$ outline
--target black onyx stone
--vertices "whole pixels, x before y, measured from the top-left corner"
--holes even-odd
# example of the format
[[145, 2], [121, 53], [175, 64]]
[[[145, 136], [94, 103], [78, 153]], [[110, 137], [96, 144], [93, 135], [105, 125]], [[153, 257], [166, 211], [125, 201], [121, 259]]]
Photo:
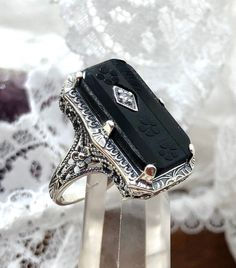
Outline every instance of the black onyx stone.
[[109, 85], [112, 85], [113, 83], [114, 82], [110, 79], [104, 79], [104, 82]]
[[118, 75], [116, 71], [115, 70], [111, 70], [110, 73], [112, 76], [117, 76]]
[[117, 76], [113, 76], [111, 79], [113, 83], [117, 83], [119, 80]]
[[[120, 60], [113, 59], [85, 69], [86, 74], [84, 79], [77, 85], [77, 89], [93, 111], [98, 117], [102, 124], [109, 119], [113, 120], [116, 126], [110, 136], [116, 143], [130, 161], [143, 170], [147, 164], [154, 164], [157, 168], [157, 175], [167, 171], [189, 160], [192, 155], [189, 149], [190, 141], [188, 137], [175, 120], [152, 92], [150, 89], [132, 67], [125, 62]], [[118, 103], [114, 95], [113, 84], [119, 81], [118, 86], [130, 92], [134, 95], [138, 107], [138, 111], [134, 111]], [[96, 74], [103, 73], [105, 79], [101, 80]]]
[[100, 66], [99, 70], [101, 73], [106, 74], [110, 71], [109, 70], [108, 66], [105, 65], [101, 67]]
[[97, 75], [96, 73], [96, 77], [100, 80], [103, 80], [105, 78], [103, 74], [99, 73]]

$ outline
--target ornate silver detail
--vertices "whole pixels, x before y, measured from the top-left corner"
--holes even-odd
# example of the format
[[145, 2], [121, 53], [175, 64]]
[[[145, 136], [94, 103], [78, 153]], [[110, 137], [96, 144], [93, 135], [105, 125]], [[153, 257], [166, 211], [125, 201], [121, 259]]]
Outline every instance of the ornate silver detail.
[[[105, 173], [108, 177], [113, 179], [116, 183], [123, 196], [130, 197], [130, 193], [125, 185], [123, 179], [117, 170], [105, 156], [94, 146], [82, 121], [76, 114], [75, 108], [71, 106], [69, 102], [64, 101], [63, 110], [71, 120], [74, 126], [75, 130], [75, 137], [74, 142], [66, 156], [61, 163], [57, 168], [52, 177], [49, 187], [49, 192], [52, 199], [57, 203], [61, 205], [71, 204], [80, 200], [75, 198], [73, 201], [70, 199], [66, 199], [63, 195], [65, 190], [74, 182], [82, 177], [87, 175], [91, 173]], [[106, 145], [106, 142], [102, 142], [103, 136], [96, 131], [94, 131], [94, 137], [99, 139], [99, 144]]]
[[190, 161], [174, 168], [171, 170], [161, 175], [153, 180], [153, 188], [157, 191], [162, 191], [163, 189], [167, 189], [181, 182], [187, 178], [191, 173], [194, 166], [195, 161], [195, 157], [193, 156]]
[[70, 73], [64, 83], [63, 87], [62, 88], [62, 94], [65, 93], [69, 92], [72, 88], [74, 88], [75, 85], [78, 78], [77, 77], [77, 73], [72, 73], [71, 75]]
[[[69, 75], [63, 87], [60, 102], [60, 107], [65, 114], [70, 118], [75, 130], [75, 139], [73, 144], [66, 156], [58, 167], [54, 173], [49, 186], [50, 197], [57, 203], [62, 205], [76, 202], [79, 199], [70, 199], [66, 200], [63, 195], [64, 191], [74, 182], [78, 179], [91, 173], [96, 173], [100, 172], [104, 173], [115, 182], [123, 197], [148, 198], [154, 195], [177, 184], [187, 178], [190, 174], [193, 168], [195, 160], [194, 155], [195, 152], [192, 143], [189, 148], [193, 155], [190, 160], [155, 178], [156, 167], [150, 164], [142, 171], [133, 166], [125, 156], [116, 144], [114, 140], [109, 137], [111, 132], [114, 127], [114, 122], [109, 120], [103, 126], [101, 123], [75, 88], [77, 81], [85, 77], [85, 73], [76, 73]], [[129, 109], [138, 110], [134, 95], [130, 92], [129, 96], [132, 100], [129, 105]], [[114, 95], [120, 88], [125, 95], [128, 91], [114, 85]], [[121, 105], [125, 106], [126, 100], [123, 98]]]
[[77, 91], [75, 95], [73, 88], [65, 97], [70, 104], [75, 108], [76, 112], [80, 115], [83, 122], [93, 142], [102, 150], [106, 157], [108, 157], [120, 171], [120, 172], [126, 176], [126, 180], [135, 180], [138, 176], [138, 174], [134, 167], [132, 166], [124, 155], [112, 139], [108, 139], [108, 136], [104, 129], [102, 125]]
[[138, 108], [134, 94], [130, 91], [126, 91], [128, 90], [122, 88], [118, 86], [113, 86], [113, 90], [115, 98], [117, 103], [129, 109], [134, 111], [138, 111]]

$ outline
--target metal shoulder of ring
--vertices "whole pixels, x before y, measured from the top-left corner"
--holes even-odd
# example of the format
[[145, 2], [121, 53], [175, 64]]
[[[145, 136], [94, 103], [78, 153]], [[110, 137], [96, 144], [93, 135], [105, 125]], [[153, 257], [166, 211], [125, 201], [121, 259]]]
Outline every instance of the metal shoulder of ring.
[[192, 171], [195, 160], [195, 154], [193, 144], [188, 145], [192, 153], [192, 158], [188, 161], [157, 177], [156, 176], [156, 167], [150, 164], [146, 166], [144, 170], [139, 170], [131, 164], [113, 140], [109, 136], [115, 126], [114, 121], [109, 120], [102, 124], [91, 110], [83, 98], [75, 88], [76, 83], [85, 77], [86, 72], [78, 72], [69, 75], [63, 86], [60, 101], [60, 109], [70, 118], [75, 130], [75, 139], [73, 144], [66, 156], [55, 172], [50, 183], [50, 194], [53, 200], [59, 204], [66, 204], [73, 203], [80, 200], [73, 195], [66, 195], [67, 188], [84, 175], [101, 172], [106, 174], [116, 184], [124, 198], [148, 198], [179, 183], [188, 177]]

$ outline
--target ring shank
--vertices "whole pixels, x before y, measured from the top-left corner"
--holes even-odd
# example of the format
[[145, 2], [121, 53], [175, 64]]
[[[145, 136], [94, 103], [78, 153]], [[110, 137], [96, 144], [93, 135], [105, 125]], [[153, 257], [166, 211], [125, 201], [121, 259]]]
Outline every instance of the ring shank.
[[82, 176], [84, 177], [79, 177], [65, 185], [60, 190], [55, 197], [55, 200], [57, 204], [62, 205], [66, 205], [75, 203], [81, 201], [85, 198], [85, 197], [86, 177], [87, 176]]
[[[109, 189], [113, 184], [113, 180], [105, 175], [101, 176], [102, 172], [96, 172], [98, 173], [91, 172], [93, 173], [87, 173], [82, 176], [79, 176], [73, 179], [68, 181], [63, 185], [56, 191], [54, 191], [54, 194], [52, 198], [58, 205], [66, 205], [73, 204], [80, 201], [84, 200], [86, 194], [87, 178], [89, 176], [93, 175], [93, 179], [95, 175], [98, 178], [106, 176], [107, 182], [107, 189]], [[94, 187], [98, 184], [96, 179], [90, 186], [89, 184], [90, 188]]]

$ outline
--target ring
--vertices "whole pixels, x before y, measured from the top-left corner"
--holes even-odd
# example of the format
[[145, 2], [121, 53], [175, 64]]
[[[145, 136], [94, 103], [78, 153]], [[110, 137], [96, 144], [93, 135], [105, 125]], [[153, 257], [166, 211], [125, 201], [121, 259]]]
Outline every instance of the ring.
[[64, 84], [60, 97], [59, 106], [73, 124], [75, 135], [74, 142], [65, 157], [55, 171], [49, 185], [49, 192], [51, 197], [57, 204], [62, 205], [74, 203], [81, 199], [76, 185], [82, 177], [95, 173], [103, 173], [107, 175], [109, 181], [116, 184], [123, 198], [136, 198], [147, 199], [185, 180], [191, 173], [194, 166], [195, 158], [194, 146], [192, 145], [188, 136], [169, 113], [161, 99], [157, 98], [134, 69], [123, 60], [112, 59], [69, 75]]

